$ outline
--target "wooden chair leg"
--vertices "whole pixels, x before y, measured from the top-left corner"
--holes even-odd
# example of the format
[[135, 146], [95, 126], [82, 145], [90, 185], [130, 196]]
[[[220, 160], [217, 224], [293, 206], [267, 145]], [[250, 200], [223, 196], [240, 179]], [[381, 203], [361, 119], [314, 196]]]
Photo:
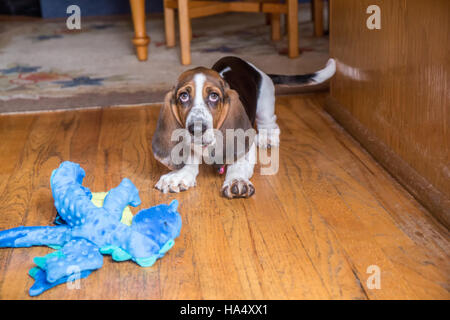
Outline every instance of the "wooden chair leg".
[[166, 45], [167, 47], [171, 47], [175, 46], [176, 42], [175, 37], [175, 10], [171, 8], [167, 8], [166, 5], [167, 0], [164, 0], [164, 15], [165, 29]]
[[147, 36], [145, 22], [145, 0], [130, 0], [130, 4], [132, 13], [132, 17], [134, 26], [135, 36], [132, 41], [136, 48], [137, 56], [140, 61], [147, 60], [148, 54], [148, 45], [150, 42], [150, 38]]
[[287, 0], [288, 10], [288, 56], [291, 58], [296, 58], [299, 54], [298, 27], [298, 4], [297, 0]]
[[193, 35], [192, 28], [192, 24], [190, 19], [189, 18], [188, 23], [189, 29], [188, 27], [189, 33], [189, 37], [190, 41], [192, 41]]
[[183, 65], [187, 65], [191, 64], [190, 40], [190, 26], [188, 6], [188, 0], [178, 0], [178, 12], [179, 16], [180, 36], [181, 57], [181, 61]]
[[314, 35], [318, 37], [323, 36], [324, 32], [323, 27], [323, 0], [313, 0], [314, 4], [313, 3], [314, 8], [313, 12], [314, 16], [313, 21], [314, 19]]
[[281, 14], [275, 13], [273, 13], [270, 15], [271, 19], [271, 39], [274, 41], [279, 41], [281, 38], [281, 26], [280, 22]]
[[284, 26], [283, 35], [287, 35], [288, 31], [288, 16], [287, 14], [283, 14], [284, 24]]

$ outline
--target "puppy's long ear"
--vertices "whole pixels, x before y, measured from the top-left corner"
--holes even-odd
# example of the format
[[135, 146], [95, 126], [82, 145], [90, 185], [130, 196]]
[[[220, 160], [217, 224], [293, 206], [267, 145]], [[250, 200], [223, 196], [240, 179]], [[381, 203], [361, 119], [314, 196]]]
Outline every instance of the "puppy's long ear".
[[[254, 131], [245, 109], [241, 101], [240, 101], [238, 93], [232, 89], [226, 89], [224, 98], [225, 100], [223, 110], [217, 121], [217, 126], [222, 133], [224, 139], [223, 143], [224, 148], [223, 151], [229, 160], [230, 158], [230, 148], [233, 147], [234, 161], [244, 155], [243, 152], [247, 153], [249, 148], [252, 144], [254, 139]], [[245, 145], [245, 149], [238, 147], [239, 143], [235, 138], [233, 144], [227, 143], [227, 134], [232, 134], [233, 131], [227, 130], [230, 129], [235, 130], [242, 129], [244, 133], [249, 134], [247, 141], [242, 141]], [[252, 128], [252, 132], [248, 130]], [[225, 152], [227, 148], [229, 151]]]
[[181, 124], [174, 99], [174, 90], [172, 90], [166, 94], [164, 104], [161, 108], [157, 124], [156, 130], [153, 136], [152, 143], [152, 150], [155, 157], [158, 160], [170, 169], [173, 170], [177, 169], [183, 166], [174, 164], [171, 158], [171, 152], [173, 148], [179, 141], [172, 141], [171, 139], [173, 131], [177, 129], [182, 129]]
[[244, 107], [241, 102], [238, 94], [235, 90], [231, 89], [225, 89], [225, 100], [223, 109], [220, 116], [218, 118], [216, 127], [223, 131], [227, 129], [243, 129], [244, 131], [253, 128], [251, 124]]

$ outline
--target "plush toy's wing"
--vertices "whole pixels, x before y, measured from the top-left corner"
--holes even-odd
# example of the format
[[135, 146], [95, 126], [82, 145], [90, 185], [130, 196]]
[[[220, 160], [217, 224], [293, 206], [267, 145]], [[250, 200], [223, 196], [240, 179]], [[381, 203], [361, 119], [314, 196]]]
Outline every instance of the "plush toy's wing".
[[[133, 221], [131, 227], [134, 232], [144, 235], [148, 242], [150, 241], [155, 244], [150, 252], [149, 250], [145, 256], [141, 253], [145, 250], [138, 250], [141, 248], [147, 249], [148, 245], [143, 246], [139, 245], [138, 241], [133, 242], [133, 260], [141, 266], [146, 267], [151, 266], [158, 259], [164, 256], [164, 255], [174, 244], [174, 239], [179, 236], [182, 222], [180, 214], [177, 212], [178, 202], [177, 200], [173, 200], [169, 205], [164, 204], [141, 210], [137, 215], [133, 217]], [[135, 241], [140, 237], [134, 237]]]
[[178, 200], [173, 200], [169, 205], [163, 204], [144, 209], [137, 213], [133, 218], [132, 229], [145, 235], [153, 240], [162, 248], [169, 240], [177, 238], [179, 236], [182, 224], [181, 217], [177, 210], [178, 204]]
[[69, 241], [71, 237], [70, 228], [62, 225], [63, 226], [41, 226], [23, 227], [23, 226], [7, 230], [0, 231], [0, 247], [27, 247], [40, 245], [55, 246], [61, 246], [68, 241]]
[[95, 270], [103, 266], [103, 257], [99, 251], [98, 247], [94, 244], [87, 240], [79, 238], [77, 238], [68, 242], [62, 249], [47, 256], [34, 258], [34, 261], [40, 268], [46, 272], [46, 280], [51, 283], [53, 283], [65, 277], [68, 277], [74, 274], [80, 273], [86, 270]]

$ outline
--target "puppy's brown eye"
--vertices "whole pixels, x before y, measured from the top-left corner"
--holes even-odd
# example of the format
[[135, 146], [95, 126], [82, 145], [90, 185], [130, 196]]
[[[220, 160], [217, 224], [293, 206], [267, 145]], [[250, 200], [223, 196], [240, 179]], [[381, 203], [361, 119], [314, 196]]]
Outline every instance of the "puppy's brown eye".
[[184, 104], [188, 102], [189, 102], [189, 100], [190, 98], [188, 93], [186, 92], [184, 92], [180, 94], [179, 97], [179, 101]]
[[213, 103], [216, 103], [219, 99], [219, 95], [216, 93], [214, 92], [210, 94], [209, 97], [209, 101]]

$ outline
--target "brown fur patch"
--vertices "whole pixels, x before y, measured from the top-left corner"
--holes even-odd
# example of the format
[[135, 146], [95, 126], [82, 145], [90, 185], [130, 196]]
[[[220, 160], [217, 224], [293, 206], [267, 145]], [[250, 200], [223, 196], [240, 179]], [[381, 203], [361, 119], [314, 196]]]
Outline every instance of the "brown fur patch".
[[171, 141], [171, 136], [173, 131], [181, 128], [181, 127], [173, 111], [174, 109], [174, 97], [173, 90], [166, 94], [164, 103], [161, 109], [157, 124], [156, 130], [153, 136], [152, 143], [152, 150], [155, 158], [172, 170], [183, 167], [183, 165], [174, 165], [171, 160], [171, 150], [178, 142]]
[[[186, 127], [186, 119], [192, 107], [193, 100], [197, 92], [195, 92], [194, 76], [200, 73], [204, 74], [206, 78], [203, 88], [202, 95], [203, 99], [206, 100], [207, 96], [213, 92], [217, 93], [220, 98], [219, 103], [214, 107], [209, 108], [213, 118], [213, 127], [218, 128], [220, 127], [225, 117], [224, 112], [224, 106], [225, 90], [228, 89], [228, 86], [216, 71], [202, 67], [198, 67], [184, 72], [179, 76], [177, 84], [175, 88], [174, 93], [176, 108], [175, 115], [179, 121], [182, 127]], [[182, 104], [178, 98], [183, 92], [187, 92], [191, 98], [190, 105]]]
[[[201, 73], [207, 77], [203, 87], [202, 96], [204, 100], [213, 92], [217, 93], [220, 97], [219, 102], [213, 107], [208, 107], [213, 117], [213, 127], [221, 131], [224, 139], [223, 144], [223, 155], [226, 155], [226, 149], [233, 146], [226, 146], [226, 129], [241, 129], [245, 131], [252, 128], [252, 125], [237, 92], [231, 89], [228, 84], [224, 81], [216, 71], [202, 67], [199, 67], [185, 72], [180, 75], [177, 85], [166, 95], [164, 104], [161, 110], [154, 136], [153, 135], [152, 147], [155, 158], [157, 159], [172, 170], [181, 168], [184, 164], [178, 165], [173, 164], [170, 158], [171, 151], [178, 141], [172, 142], [171, 137], [173, 130], [182, 128], [186, 128], [186, 120], [193, 103], [194, 98], [196, 94], [195, 89], [195, 84], [193, 79], [196, 74]], [[238, 159], [248, 152], [249, 147], [253, 142], [253, 137], [251, 137], [248, 144], [245, 145], [245, 153], [239, 154], [235, 144], [234, 160]], [[189, 104], [181, 102], [179, 98], [184, 91], [190, 95]]]

